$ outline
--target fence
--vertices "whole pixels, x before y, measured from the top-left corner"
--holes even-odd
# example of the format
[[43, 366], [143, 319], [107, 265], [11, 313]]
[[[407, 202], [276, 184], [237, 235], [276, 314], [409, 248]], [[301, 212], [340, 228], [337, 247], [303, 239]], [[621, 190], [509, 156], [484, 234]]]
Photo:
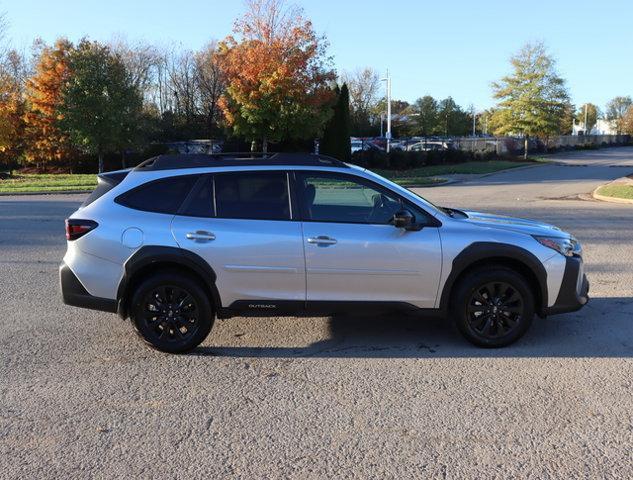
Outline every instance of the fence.
[[[529, 144], [529, 149], [534, 150], [545, 151], [553, 149], [582, 148], [629, 144], [631, 141], [631, 136], [627, 135], [579, 135], [577, 136], [567, 135], [551, 137], [545, 140], [531, 138]], [[524, 139], [517, 137], [498, 137], [494, 138], [464, 137], [453, 138], [453, 146], [457, 149], [479, 153], [494, 152], [498, 154], [513, 153], [521, 151], [524, 145]]]

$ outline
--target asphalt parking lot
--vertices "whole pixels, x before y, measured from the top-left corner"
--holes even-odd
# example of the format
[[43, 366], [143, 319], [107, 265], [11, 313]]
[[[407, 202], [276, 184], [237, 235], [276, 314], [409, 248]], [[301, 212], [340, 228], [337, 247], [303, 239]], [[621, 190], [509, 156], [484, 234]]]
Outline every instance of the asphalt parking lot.
[[484, 350], [471, 346], [442, 322], [401, 317], [361, 318], [249, 318], [218, 321], [202, 348], [186, 356], [165, 355], [148, 349], [135, 337], [129, 324], [112, 315], [64, 306], [58, 292], [57, 268], [65, 249], [62, 220], [77, 207], [83, 196], [71, 195], [0, 197], [0, 475], [4, 478], [486, 478], [632, 478], [633, 470], [633, 206], [603, 203], [578, 197], [604, 182], [633, 172], [633, 147], [564, 154], [556, 158], [560, 163], [501, 173], [463, 183], [417, 190], [437, 204], [546, 220], [574, 233], [583, 242], [592, 300], [581, 312], [535, 320], [531, 331], [518, 343], [502, 350]]

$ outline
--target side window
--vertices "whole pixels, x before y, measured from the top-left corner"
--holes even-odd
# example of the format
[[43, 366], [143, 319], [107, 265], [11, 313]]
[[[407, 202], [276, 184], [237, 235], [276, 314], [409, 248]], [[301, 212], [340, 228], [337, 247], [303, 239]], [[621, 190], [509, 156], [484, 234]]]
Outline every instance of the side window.
[[376, 224], [389, 224], [394, 214], [402, 208], [402, 202], [397, 196], [375, 188], [369, 183], [360, 182], [349, 176], [297, 172], [299, 191], [299, 196], [302, 200], [303, 210], [303, 215], [306, 220], [326, 222]]
[[257, 172], [245, 171], [219, 174], [214, 175], [216, 216], [223, 218], [270, 220], [289, 220], [291, 216], [288, 189], [287, 174], [281, 171]]
[[198, 175], [188, 175], [171, 177], [149, 182], [133, 189], [117, 197], [115, 202], [130, 208], [149, 212], [175, 214], [197, 180]]
[[198, 217], [211, 217], [215, 216], [215, 211], [213, 199], [213, 179], [212, 175], [206, 175], [202, 181], [198, 185], [194, 187], [194, 190], [187, 200], [185, 205], [180, 210], [179, 215]]

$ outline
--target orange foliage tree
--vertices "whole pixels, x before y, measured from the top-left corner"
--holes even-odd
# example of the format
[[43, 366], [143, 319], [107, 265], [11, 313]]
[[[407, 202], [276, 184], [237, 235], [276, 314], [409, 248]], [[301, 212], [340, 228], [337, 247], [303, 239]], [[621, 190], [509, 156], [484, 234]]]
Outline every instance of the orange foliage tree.
[[253, 140], [253, 150], [257, 140], [262, 140], [262, 149], [266, 152], [268, 142], [313, 138], [317, 136], [330, 115], [333, 92], [329, 85], [335, 80], [335, 73], [331, 68], [331, 61], [325, 54], [326, 43], [324, 38], [316, 35], [310, 21], [306, 20], [299, 8], [285, 8], [283, 0], [253, 0], [248, 3], [247, 13], [234, 24], [234, 34], [223, 40], [218, 47], [217, 60], [226, 82], [226, 90], [220, 101], [220, 106], [228, 123], [236, 135]]
[[67, 39], [58, 39], [53, 47], [46, 46], [41, 50], [34, 74], [27, 82], [26, 95], [28, 110], [25, 116], [27, 145], [25, 155], [27, 161], [36, 164], [40, 169], [44, 163], [67, 160], [73, 151], [68, 136], [60, 130], [58, 123], [60, 119], [58, 111], [62, 101], [62, 87], [70, 74], [68, 66], [68, 58], [73, 46]]
[[16, 164], [23, 150], [25, 101], [24, 100], [24, 81], [25, 69], [23, 58], [15, 51], [9, 51], [5, 58], [0, 65], [0, 162], [4, 165]]

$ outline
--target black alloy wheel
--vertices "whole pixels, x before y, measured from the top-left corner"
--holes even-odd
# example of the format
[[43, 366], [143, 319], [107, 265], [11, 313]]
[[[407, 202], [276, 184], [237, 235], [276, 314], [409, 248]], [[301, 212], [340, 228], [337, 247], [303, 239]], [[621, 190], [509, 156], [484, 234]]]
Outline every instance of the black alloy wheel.
[[491, 282], [483, 285], [473, 291], [467, 307], [469, 324], [473, 330], [484, 337], [493, 338], [501, 337], [508, 334], [520, 325], [524, 301], [522, 296], [517, 289], [507, 282]]
[[180, 353], [192, 350], [202, 342], [209, 333], [214, 322], [214, 314], [208, 294], [196, 279], [188, 275], [178, 272], [165, 271], [151, 275], [139, 284], [132, 297], [130, 309], [130, 316], [136, 331], [142, 339], [152, 347], [165, 352]]
[[191, 294], [182, 288], [174, 285], [163, 285], [149, 291], [145, 296], [143, 320], [148, 330], [159, 340], [164, 340], [169, 342], [180, 341], [195, 334], [199, 327], [198, 316], [198, 306]]
[[473, 344], [485, 347], [500, 347], [508, 345], [520, 338], [528, 329], [534, 317], [535, 303], [532, 287], [522, 274], [504, 266], [492, 265], [486, 268], [481, 268], [468, 273], [456, 285], [451, 302], [450, 314], [460, 332]]

